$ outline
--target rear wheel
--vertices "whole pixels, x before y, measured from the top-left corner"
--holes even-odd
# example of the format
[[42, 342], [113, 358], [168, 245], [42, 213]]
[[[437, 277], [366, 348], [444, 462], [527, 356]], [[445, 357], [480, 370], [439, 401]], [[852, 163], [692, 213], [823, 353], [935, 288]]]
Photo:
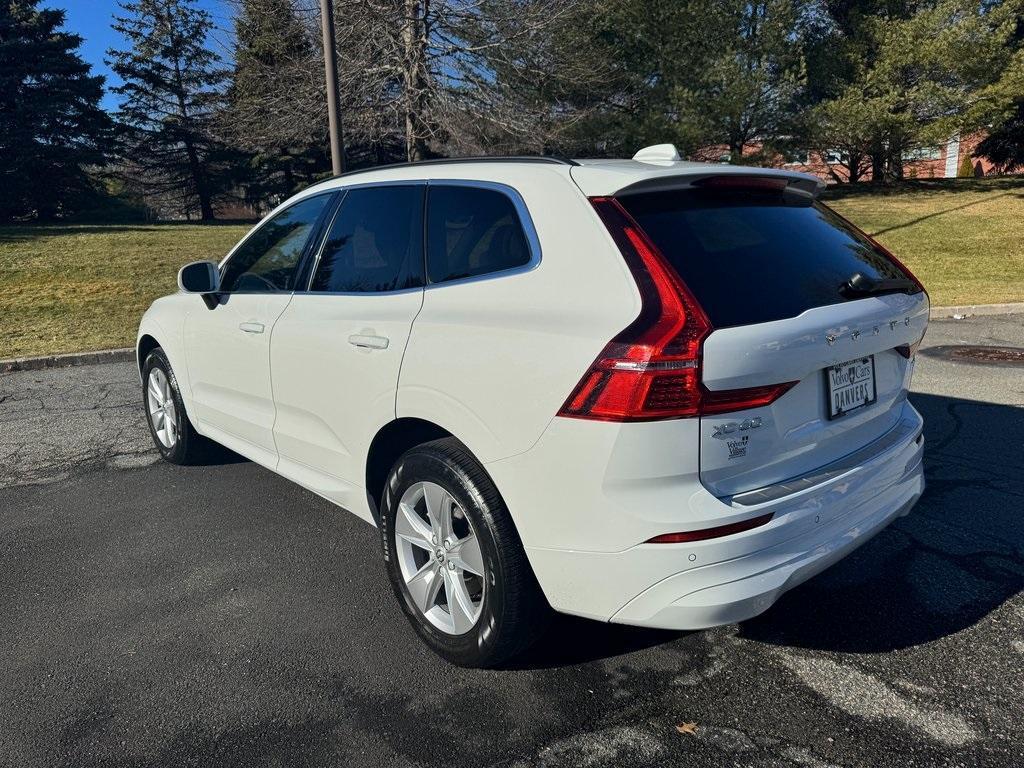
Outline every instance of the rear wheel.
[[143, 385], [143, 399], [147, 420], [154, 443], [163, 458], [175, 464], [191, 464], [201, 460], [206, 456], [211, 444], [194, 430], [187, 416], [174, 373], [162, 349], [158, 347], [151, 351], [144, 362], [142, 371]]
[[390, 473], [381, 508], [381, 533], [386, 565], [395, 594], [415, 630], [432, 649], [447, 660], [460, 666], [493, 667], [522, 652], [541, 634], [550, 611], [535, 580], [504, 502], [482, 467], [455, 438], [448, 438], [416, 446], [401, 457]]

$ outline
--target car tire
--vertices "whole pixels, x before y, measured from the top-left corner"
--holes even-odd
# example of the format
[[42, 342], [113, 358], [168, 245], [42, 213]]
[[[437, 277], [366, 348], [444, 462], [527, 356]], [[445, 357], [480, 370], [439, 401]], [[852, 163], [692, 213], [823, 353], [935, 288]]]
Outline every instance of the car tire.
[[196, 432], [188, 417], [174, 372], [163, 350], [157, 347], [148, 354], [143, 364], [142, 373], [143, 390], [142, 397], [148, 426], [155, 446], [164, 459], [174, 464], [185, 465], [199, 463], [207, 457], [213, 444], [206, 438]]
[[[385, 565], [397, 599], [416, 632], [439, 656], [460, 667], [495, 668], [525, 651], [544, 631], [551, 612], [529, 565], [521, 542], [503, 499], [482, 466], [457, 439], [447, 437], [414, 447], [401, 456], [390, 472], [382, 498], [380, 528]], [[451, 500], [449, 536], [441, 539], [434, 535], [443, 530], [443, 511], [436, 520], [430, 509], [446, 507], [446, 498]], [[423, 586], [432, 571], [433, 599]], [[455, 543], [447, 552], [445, 542]], [[469, 546], [476, 540], [478, 551]]]

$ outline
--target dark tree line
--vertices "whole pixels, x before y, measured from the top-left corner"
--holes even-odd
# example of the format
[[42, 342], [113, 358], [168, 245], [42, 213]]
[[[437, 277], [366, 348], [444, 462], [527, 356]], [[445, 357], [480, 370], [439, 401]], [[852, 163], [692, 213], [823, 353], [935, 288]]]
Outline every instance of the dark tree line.
[[[641, 145], [671, 141], [692, 158], [756, 164], [812, 149], [827, 156], [837, 180], [856, 181], [870, 171], [876, 181], [902, 178], [904, 156], [943, 142], [951, 135], [985, 129], [990, 135], [978, 150], [1009, 171], [1024, 163], [1024, 0], [334, 0], [344, 128], [349, 167], [458, 154], [554, 153], [579, 156], [629, 156]], [[81, 38], [62, 30], [62, 13], [39, 9], [40, 0], [0, 0], [0, 137], [5, 183], [0, 191], [0, 219], [66, 216], [103, 188], [127, 191], [161, 214], [212, 219], [225, 204], [243, 202], [257, 212], [330, 172], [318, 0], [232, 0], [231, 49], [220, 50], [211, 17], [192, 0], [122, 0], [115, 26], [126, 42], [107, 56], [119, 78], [120, 110], [110, 118], [98, 107], [103, 85], [76, 53]]]
[[86, 169], [103, 164], [112, 145], [112, 122], [99, 105], [103, 94], [103, 78], [91, 75], [89, 66], [76, 53], [83, 39], [62, 29], [65, 19], [62, 10], [38, 9], [35, 0], [6, 0], [0, 3], [0, 220], [27, 218], [52, 218], [89, 205], [96, 192]]

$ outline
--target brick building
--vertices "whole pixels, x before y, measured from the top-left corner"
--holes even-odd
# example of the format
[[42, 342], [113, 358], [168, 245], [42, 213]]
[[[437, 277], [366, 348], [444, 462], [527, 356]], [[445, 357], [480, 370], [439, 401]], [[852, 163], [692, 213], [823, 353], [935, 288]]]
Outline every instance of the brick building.
[[[943, 145], [918, 149], [905, 153], [903, 165], [905, 178], [952, 178], [957, 176], [964, 155], [971, 158], [975, 177], [994, 173], [993, 165], [986, 159], [970, 157], [984, 136], [981, 132], [964, 137], [954, 136]], [[769, 166], [801, 171], [815, 175], [829, 183], [848, 180], [848, 170], [844, 164], [845, 157], [838, 150], [831, 152], [810, 151], [793, 153], [787, 157], [776, 153]], [[730, 162], [728, 147], [706, 147], [696, 153], [691, 159], [709, 162]], [[761, 143], [754, 142], [745, 146], [743, 154], [754, 154], [762, 150]], [[862, 181], [871, 181], [872, 173], [869, 165], [858, 178]]]

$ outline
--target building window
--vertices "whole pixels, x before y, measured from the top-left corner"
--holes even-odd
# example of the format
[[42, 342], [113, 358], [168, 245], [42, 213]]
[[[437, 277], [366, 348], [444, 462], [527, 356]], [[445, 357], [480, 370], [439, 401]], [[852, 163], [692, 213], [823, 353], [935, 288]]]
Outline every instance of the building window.
[[810, 156], [808, 150], [786, 149], [782, 151], [784, 165], [798, 165], [805, 166], [810, 165]]
[[903, 152], [902, 157], [903, 161], [907, 162], [931, 160], [939, 160], [942, 156], [942, 149], [939, 147], [921, 147]]

